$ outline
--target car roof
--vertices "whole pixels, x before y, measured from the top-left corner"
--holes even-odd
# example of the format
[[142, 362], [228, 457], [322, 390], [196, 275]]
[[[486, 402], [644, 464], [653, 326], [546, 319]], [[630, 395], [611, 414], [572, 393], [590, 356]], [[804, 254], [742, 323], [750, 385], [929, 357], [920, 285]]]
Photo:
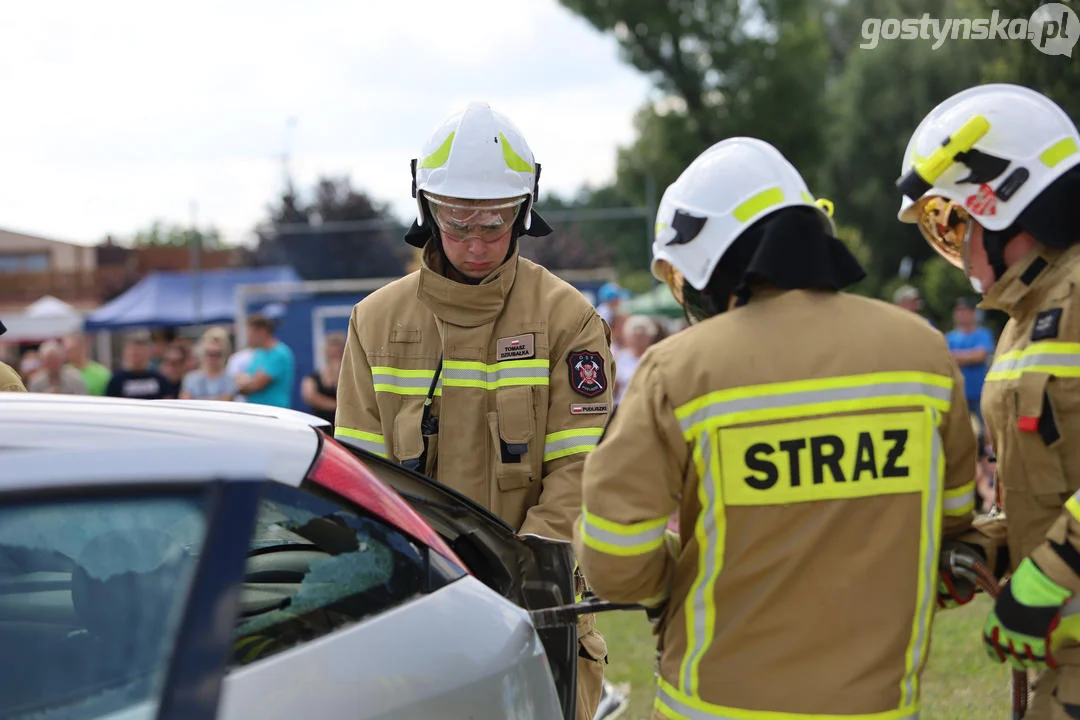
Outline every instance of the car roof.
[[30, 393], [0, 393], [0, 491], [41, 487], [123, 483], [271, 479], [296, 486], [302, 481], [318, 452], [319, 440], [314, 427], [326, 423], [304, 413], [246, 403], [199, 401], [164, 401]]

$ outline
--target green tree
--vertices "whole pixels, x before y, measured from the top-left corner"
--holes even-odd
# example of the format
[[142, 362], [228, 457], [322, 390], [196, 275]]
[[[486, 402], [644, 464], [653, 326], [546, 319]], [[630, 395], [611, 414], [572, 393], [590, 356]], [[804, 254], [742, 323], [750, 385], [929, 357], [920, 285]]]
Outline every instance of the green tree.
[[[813, 167], [821, 158], [826, 79], [834, 56], [820, 12], [831, 5], [799, 0], [766, 0], [753, 4], [732, 0], [669, 0], [664, 3], [648, 3], [637, 0], [559, 0], [601, 30], [615, 35], [627, 60], [655, 80], [658, 97], [640, 110], [635, 120], [639, 139], [618, 153], [617, 178], [612, 194], [604, 198], [614, 205], [638, 204], [651, 188], [654, 201], [693, 158], [724, 137], [749, 134], [772, 142], [799, 167]], [[648, 247], [635, 227], [628, 224], [624, 233], [614, 229], [609, 240], [626, 270], [648, 267]], [[598, 189], [589, 202], [597, 201], [606, 194]]]
[[409, 247], [402, 240], [405, 229], [391, 217], [387, 206], [374, 200], [364, 192], [354, 189], [349, 177], [321, 177], [313, 188], [311, 200], [304, 202], [290, 183], [278, 202], [269, 207], [270, 223], [258, 229], [259, 243], [254, 256], [260, 264], [288, 264], [306, 280], [400, 276], [412, 260]]
[[171, 247], [190, 247], [194, 241], [199, 240], [203, 249], [209, 250], [220, 249], [223, 245], [219, 231], [212, 227], [203, 229], [155, 220], [150, 226], [138, 231], [129, 238], [120, 240], [120, 244], [136, 247], [164, 246]]

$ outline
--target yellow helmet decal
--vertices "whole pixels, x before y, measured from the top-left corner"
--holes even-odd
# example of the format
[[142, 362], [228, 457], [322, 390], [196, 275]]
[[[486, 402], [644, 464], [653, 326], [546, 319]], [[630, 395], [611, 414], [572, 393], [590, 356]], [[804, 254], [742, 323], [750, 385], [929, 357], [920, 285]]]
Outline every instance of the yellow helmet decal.
[[441, 145], [430, 155], [424, 158], [420, 164], [420, 168], [431, 169], [440, 167], [446, 163], [449, 156], [455, 133], [451, 132]]
[[533, 166], [521, 157], [512, 147], [509, 141], [504, 134], [500, 132], [499, 137], [504, 159], [508, 168], [516, 172], [533, 172]]

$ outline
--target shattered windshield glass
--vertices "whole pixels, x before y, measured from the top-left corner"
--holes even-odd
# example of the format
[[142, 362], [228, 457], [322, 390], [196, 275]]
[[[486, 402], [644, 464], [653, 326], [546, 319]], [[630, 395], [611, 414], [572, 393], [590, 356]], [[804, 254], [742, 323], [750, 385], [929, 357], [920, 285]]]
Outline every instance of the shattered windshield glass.
[[149, 716], [159, 697], [206, 523], [200, 496], [193, 493], [84, 500], [61, 499], [0, 507], [0, 669], [0, 717], [39, 720], [96, 718], [145, 705]]

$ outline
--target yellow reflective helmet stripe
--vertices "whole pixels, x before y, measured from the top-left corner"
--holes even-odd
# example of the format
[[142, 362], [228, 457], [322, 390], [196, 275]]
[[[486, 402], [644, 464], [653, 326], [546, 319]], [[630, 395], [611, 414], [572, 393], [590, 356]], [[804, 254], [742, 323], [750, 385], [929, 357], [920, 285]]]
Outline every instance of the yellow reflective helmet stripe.
[[821, 415], [829, 415], [842, 412], [928, 405], [942, 411], [947, 411], [951, 405], [952, 379], [941, 375], [917, 372], [885, 372], [842, 377], [741, 387], [711, 393], [680, 406], [675, 412], [687, 440], [693, 440], [702, 430], [740, 423]]
[[1022, 350], [1007, 352], [995, 359], [984, 379], [988, 382], [1017, 379], [1025, 373], [1045, 373], [1060, 377], [1080, 377], [1080, 343], [1043, 341], [1033, 343]]
[[507, 138], [501, 131], [499, 134], [500, 143], [504, 160], [508, 168], [516, 172], [533, 172], [533, 166], [516, 152]]
[[972, 482], [956, 488], [949, 489], [944, 492], [943, 513], [947, 516], [963, 516], [974, 510], [975, 500], [975, 483]]
[[898, 709], [879, 713], [833, 715], [835, 714], [806, 714], [740, 709], [715, 705], [684, 693], [662, 678], [657, 677], [657, 693], [653, 707], [665, 717], [680, 720], [798, 720], [802, 718], [806, 720], [918, 720], [918, 705], [913, 705]]
[[667, 517], [627, 524], [621, 524], [601, 517], [590, 512], [583, 505], [581, 517], [581, 540], [586, 546], [607, 554], [623, 557], [642, 555], [664, 547], [664, 535], [668, 521]]
[[448, 160], [453, 141], [455, 136], [455, 132], [451, 132], [439, 147], [433, 153], [422, 159], [419, 167], [426, 169], [434, 169], [445, 165]]
[[1078, 151], [1077, 143], [1074, 138], [1066, 137], [1053, 144], [1039, 155], [1040, 161], [1048, 167], [1053, 167], [1065, 159]]
[[590, 451], [597, 446], [603, 433], [603, 428], [597, 427], [583, 428], [558, 431], [545, 436], [545, 440], [543, 461], [545, 462], [571, 455]]
[[774, 187], [761, 192], [746, 200], [737, 206], [732, 213], [734, 218], [740, 222], [745, 223], [766, 209], [783, 202], [785, 198], [782, 188]]
[[387, 454], [384, 435], [363, 431], [340, 426], [334, 428], [334, 439], [385, 458]]

